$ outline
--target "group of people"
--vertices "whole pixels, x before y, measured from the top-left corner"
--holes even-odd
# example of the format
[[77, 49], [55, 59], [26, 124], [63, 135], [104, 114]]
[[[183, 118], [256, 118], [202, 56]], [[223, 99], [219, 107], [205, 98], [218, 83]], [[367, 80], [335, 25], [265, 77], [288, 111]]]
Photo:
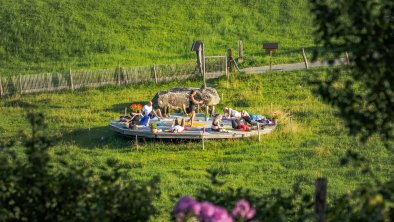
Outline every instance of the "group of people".
[[[244, 110], [240, 112], [225, 106], [224, 111], [224, 118], [231, 118], [232, 126], [233, 129], [237, 129], [245, 131], [250, 130], [250, 126], [256, 126], [258, 122], [263, 123], [270, 123], [263, 121], [268, 121], [264, 117], [252, 118], [248, 112]], [[144, 105], [141, 111], [135, 112], [130, 113], [131, 117], [127, 119], [127, 122], [131, 123], [130, 128], [135, 125], [139, 125], [148, 126], [150, 119], [155, 118], [155, 117], [159, 119], [164, 117], [160, 109], [153, 109], [153, 102], [149, 101], [146, 105]], [[186, 114], [190, 114], [190, 117], [188, 121], [190, 127], [192, 127], [195, 118], [196, 112], [198, 105], [203, 105], [205, 101], [196, 99], [197, 91], [192, 89], [189, 96], [189, 101], [187, 109], [184, 106], [183, 109]], [[221, 122], [223, 118], [223, 115], [217, 114], [213, 119], [211, 127], [212, 131], [222, 132], [225, 131], [225, 127]], [[184, 131], [185, 127], [185, 120], [182, 118], [181, 122], [178, 119], [174, 120], [171, 127], [170, 131], [177, 133]]]

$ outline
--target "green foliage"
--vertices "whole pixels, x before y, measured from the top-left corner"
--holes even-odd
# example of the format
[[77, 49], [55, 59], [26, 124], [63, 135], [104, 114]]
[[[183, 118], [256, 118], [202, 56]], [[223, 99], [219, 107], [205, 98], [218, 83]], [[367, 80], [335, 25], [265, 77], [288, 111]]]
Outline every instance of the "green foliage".
[[121, 0], [107, 1], [81, 0], [69, 1], [65, 0], [51, 1], [44, 0], [28, 1], [16, 1], [0, 0], [0, 71], [2, 75], [11, 73], [42, 72], [66, 70], [70, 68], [76, 70], [82, 67], [101, 68], [114, 68], [119, 64], [129, 66], [182, 63], [193, 61], [196, 55], [189, 50], [193, 40], [201, 39], [205, 43], [207, 55], [223, 55], [229, 47], [236, 49], [238, 40], [242, 39], [245, 46], [245, 61], [246, 65], [267, 63], [268, 59], [262, 49], [262, 41], [280, 41], [279, 56], [273, 62], [278, 63], [303, 60], [297, 50], [302, 47], [313, 47], [311, 19], [307, 12], [308, 6], [307, 0], [297, 0], [289, 2], [285, 0], [265, 1], [234, 1], [220, 0], [214, 1], [192, 0], [179, 1], [175, 0], [160, 0], [153, 2], [145, 0], [125, 1]]
[[326, 50], [335, 51], [337, 55], [346, 51], [350, 53], [351, 65], [347, 68], [335, 69], [328, 78], [318, 83], [320, 86], [317, 92], [326, 101], [340, 109], [340, 115], [345, 119], [351, 134], [360, 135], [363, 141], [367, 140], [374, 133], [380, 135], [384, 141], [389, 142], [394, 139], [394, 70], [393, 62], [394, 54], [394, 24], [393, 20], [394, 2], [385, 0], [369, 1], [371, 0], [321, 1], [311, 0], [312, 6], [312, 12], [316, 14], [314, 22], [316, 27], [315, 34], [317, 43], [321, 44]]
[[248, 200], [252, 207], [256, 209], [256, 214], [254, 218], [263, 221], [290, 221], [305, 221], [313, 217], [313, 203], [311, 195], [303, 193], [299, 183], [294, 184], [291, 192], [287, 193], [282, 192], [280, 189], [272, 189], [270, 193], [260, 196], [253, 195], [250, 190], [241, 188], [233, 189], [234, 188], [225, 189], [221, 188], [225, 183], [217, 178], [219, 173], [215, 171], [208, 171], [210, 180], [214, 187], [206, 186], [200, 190], [198, 194], [196, 195], [198, 200], [206, 200], [224, 207], [231, 212], [232, 208], [238, 200], [243, 199]]
[[146, 221], [157, 212], [151, 202], [158, 197], [159, 193], [157, 185], [159, 179], [155, 178], [146, 183], [139, 184], [135, 182], [124, 182], [116, 162], [108, 162], [112, 170], [105, 168], [101, 169], [99, 176], [95, 175], [91, 170], [73, 166], [62, 160], [62, 170], [56, 170], [51, 163], [48, 149], [52, 143], [45, 131], [46, 126], [42, 114], [29, 113], [28, 117], [32, 130], [31, 135], [24, 135], [24, 144], [27, 161], [17, 155], [13, 149], [13, 144], [0, 144], [1, 151], [0, 156], [1, 165], [0, 170], [0, 221], [7, 221], [98, 221]]
[[149, 125], [151, 129], [157, 129], [157, 124], [155, 123], [150, 123]]
[[[228, 187], [235, 190], [239, 187], [250, 190], [252, 196], [261, 197], [271, 194], [272, 189], [281, 190], [282, 197], [292, 195], [293, 183], [300, 181], [303, 195], [314, 193], [313, 183], [317, 177], [328, 177], [328, 198], [329, 202], [370, 181], [372, 177], [362, 174], [358, 167], [354, 168], [350, 165], [341, 166], [341, 160], [349, 148], [370, 160], [366, 163], [381, 181], [386, 182], [393, 173], [393, 157], [384, 147], [377, 136], [372, 138], [364, 144], [347, 135], [342, 120], [335, 116], [337, 111], [324, 103], [310, 91], [314, 88], [307, 84], [308, 80], [324, 75], [328, 70], [322, 69], [311, 71], [273, 72], [272, 75], [250, 74], [231, 74], [229, 88], [226, 88], [226, 77], [207, 81], [208, 86], [216, 88], [223, 99], [216, 109], [216, 113], [222, 113], [225, 105], [238, 110], [246, 110], [251, 114], [270, 114], [270, 103], [273, 102], [273, 111], [280, 110], [287, 112], [291, 110], [293, 121], [291, 131], [287, 120], [282, 122], [281, 129], [261, 137], [261, 141], [257, 142], [257, 137], [240, 140], [205, 140], [205, 151], [201, 147], [201, 142], [186, 141], [174, 142], [139, 139], [139, 150], [136, 149], [134, 138], [124, 138], [112, 133], [108, 127], [109, 121], [118, 118], [131, 103], [139, 103], [143, 104], [152, 99], [157, 92], [180, 86], [191, 87], [201, 87], [201, 80], [156, 84], [141, 84], [130, 86], [105, 86], [101, 88], [88, 88], [72, 92], [40, 93], [8, 97], [0, 99], [0, 137], [19, 140], [18, 133], [21, 129], [28, 129], [29, 125], [22, 116], [26, 112], [35, 111], [44, 113], [48, 127], [47, 133], [57, 138], [57, 143], [48, 150], [55, 170], [63, 171], [62, 162], [67, 161], [70, 165], [92, 171], [96, 177], [102, 174], [100, 169], [114, 163], [120, 167], [119, 171], [126, 175], [122, 177], [125, 182], [144, 181], [151, 179], [153, 175], [160, 175], [160, 199], [155, 199], [153, 204], [158, 211], [153, 221], [170, 221], [169, 214], [173, 208], [176, 200], [170, 198], [176, 194], [189, 194], [195, 197], [202, 187], [207, 184], [206, 170], [210, 169], [218, 172], [218, 180], [227, 182], [217, 191], [223, 193]], [[24, 157], [24, 150], [18, 142], [13, 148], [17, 156]]]

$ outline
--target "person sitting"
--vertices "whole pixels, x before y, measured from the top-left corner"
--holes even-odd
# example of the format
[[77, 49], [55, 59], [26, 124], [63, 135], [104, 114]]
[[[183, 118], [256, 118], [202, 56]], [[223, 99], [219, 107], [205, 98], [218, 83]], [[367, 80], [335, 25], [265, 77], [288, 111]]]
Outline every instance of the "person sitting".
[[225, 131], [225, 130], [222, 124], [221, 125], [222, 115], [218, 114], [219, 115], [216, 115], [212, 123], [211, 130], [212, 128], [212, 131], [222, 132]]
[[179, 124], [178, 118], [176, 118], [173, 122], [171, 128], [171, 132], [175, 133], [179, 133], [184, 131], [185, 127], [185, 122], [183, 118], [182, 119], [181, 123]]
[[142, 111], [142, 115], [145, 116], [149, 116], [149, 118], [153, 118], [155, 117], [159, 118], [163, 118], [163, 116], [160, 110], [161, 109], [154, 110], [153, 107], [153, 103], [154, 102], [150, 101], [145, 105], [143, 106]]
[[224, 113], [225, 117], [230, 117], [241, 118], [241, 113], [236, 110], [229, 108], [230, 107], [225, 107], [224, 109]]
[[243, 119], [236, 119], [231, 121], [232, 123], [232, 128], [235, 129], [236, 129], [244, 131], [249, 131], [250, 129], [248, 125], [246, 124], [245, 123]]
[[132, 112], [130, 113], [131, 119], [130, 118], [131, 126], [135, 125], [139, 125], [141, 120], [142, 120], [143, 116], [140, 110], [136, 111], [138, 112]]

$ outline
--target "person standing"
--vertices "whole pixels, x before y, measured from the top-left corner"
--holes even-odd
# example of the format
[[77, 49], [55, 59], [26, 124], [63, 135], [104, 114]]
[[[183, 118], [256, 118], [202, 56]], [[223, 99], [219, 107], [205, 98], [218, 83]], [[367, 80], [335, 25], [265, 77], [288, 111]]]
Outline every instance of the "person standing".
[[191, 128], [193, 125], [193, 123], [195, 115], [196, 114], [195, 111], [198, 104], [202, 104], [205, 102], [201, 100], [200, 101], [196, 100], [195, 95], [196, 97], [197, 91], [193, 89], [190, 94], [189, 99], [189, 111], [191, 114], [191, 116], [189, 120], [190, 126]]

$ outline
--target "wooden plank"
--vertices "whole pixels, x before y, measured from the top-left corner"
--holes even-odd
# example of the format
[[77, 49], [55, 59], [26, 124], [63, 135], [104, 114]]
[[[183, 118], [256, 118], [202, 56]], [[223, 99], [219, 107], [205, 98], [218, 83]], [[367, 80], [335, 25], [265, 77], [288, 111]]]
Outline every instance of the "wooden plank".
[[[258, 131], [246, 131], [248, 132], [241, 131], [229, 130], [227, 133], [211, 131], [206, 131], [203, 138], [202, 138], [201, 129], [196, 128], [194, 129], [190, 129], [181, 133], [164, 132], [168, 127], [157, 127], [164, 131], [156, 133], [157, 134], [152, 134], [149, 127], [143, 127], [135, 129], [128, 129], [118, 125], [114, 122], [110, 124], [110, 129], [116, 132], [126, 136], [132, 136], [132, 137], [136, 136], [148, 138], [161, 139], [198, 139], [196, 140], [205, 139], [219, 139], [240, 138], [249, 137], [258, 135]], [[259, 133], [261, 134], [267, 134], [271, 132], [276, 126], [270, 126]]]

